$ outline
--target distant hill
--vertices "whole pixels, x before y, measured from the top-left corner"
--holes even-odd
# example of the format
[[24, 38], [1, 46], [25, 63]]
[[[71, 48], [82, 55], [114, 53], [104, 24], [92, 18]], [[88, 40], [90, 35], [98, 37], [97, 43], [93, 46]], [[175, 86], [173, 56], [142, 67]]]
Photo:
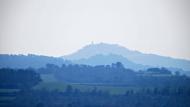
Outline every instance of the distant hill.
[[44, 66], [48, 63], [57, 65], [68, 64], [71, 62], [69, 61], [63, 60], [63, 58], [49, 57], [48, 56], [36, 55], [28, 54], [30, 55], [12, 55], [4, 54], [0, 54], [0, 68], [6, 67], [13, 68], [29, 68], [27, 67], [39, 68]]
[[100, 65], [111, 65], [111, 64], [116, 62], [120, 62], [126, 67], [124, 68], [129, 68], [135, 70], [145, 69], [151, 67], [149, 66], [142, 65], [140, 64], [136, 64], [130, 61], [126, 58], [120, 55], [116, 55], [112, 54], [106, 55], [99, 54], [88, 58], [87, 58], [76, 60], [72, 60], [73, 63], [80, 64], [93, 65], [91, 66]]
[[[186, 71], [190, 71], [190, 62], [189, 60], [179, 59], [163, 56], [161, 56], [153, 54], [145, 54], [138, 51], [136, 51], [130, 50], [124, 47], [114, 44], [98, 43], [100, 44], [91, 44], [86, 46], [72, 54], [64, 56], [63, 56], [64, 58], [72, 61], [75, 60], [79, 60], [79, 63], [81, 59], [87, 59], [94, 56], [99, 55], [110, 55], [110, 54], [122, 56], [132, 62], [138, 64], [151, 66], [162, 67], [173, 68], [177, 68], [182, 69]], [[87, 63], [87, 60], [84, 62]], [[83, 62], [82, 60], [81, 62]], [[100, 61], [99, 63], [101, 63]]]

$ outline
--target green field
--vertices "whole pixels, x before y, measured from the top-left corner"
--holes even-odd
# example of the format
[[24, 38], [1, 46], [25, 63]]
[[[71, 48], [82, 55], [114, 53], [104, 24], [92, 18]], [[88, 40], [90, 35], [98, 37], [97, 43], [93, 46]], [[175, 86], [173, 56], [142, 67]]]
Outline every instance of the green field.
[[18, 92], [20, 90], [18, 89], [0, 89], [0, 93], [7, 92], [5, 93], [9, 92], [8, 93], [14, 92]]
[[68, 85], [70, 85], [74, 88], [72, 89], [78, 89], [83, 92], [86, 91], [92, 91], [95, 87], [98, 90], [105, 91], [109, 91], [111, 95], [112, 94], [123, 94], [128, 90], [132, 90], [137, 91], [139, 90], [139, 86], [137, 89], [137, 87], [117, 86], [110, 85], [104, 84], [106, 85], [102, 84], [91, 84], [85, 83], [87, 84], [71, 83], [67, 83], [61, 82], [57, 80], [56, 79], [53, 74], [42, 74], [41, 77], [43, 81], [33, 88], [36, 89], [44, 89], [52, 91], [53, 90], [64, 91]]
[[112, 94], [123, 94], [128, 90], [132, 90], [132, 89], [137, 91], [140, 89], [136, 87], [130, 87], [116, 86], [104, 85], [106, 86], [101, 85], [91, 84], [75, 84], [77, 83], [73, 84], [72, 83], [68, 84], [70, 83], [56, 82], [42, 82], [36, 86], [35, 89], [45, 89], [53, 91], [52, 90], [64, 91], [68, 85], [70, 85], [74, 88], [72, 89], [78, 89], [83, 92], [86, 91], [92, 91], [95, 87], [98, 90], [105, 91], [109, 91], [111, 95]]
[[14, 93], [19, 91], [19, 89], [0, 89], [0, 94], [3, 94], [3, 93], [6, 95], [1, 96], [3, 95], [0, 96], [0, 107], [7, 106], [11, 101], [15, 99], [15, 96], [11, 96], [7, 95], [6, 94], [9, 94]]

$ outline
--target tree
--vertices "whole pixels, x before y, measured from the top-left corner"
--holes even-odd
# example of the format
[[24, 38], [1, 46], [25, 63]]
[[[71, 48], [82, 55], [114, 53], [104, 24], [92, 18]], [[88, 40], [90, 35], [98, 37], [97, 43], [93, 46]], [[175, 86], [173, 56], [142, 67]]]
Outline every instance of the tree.
[[73, 92], [73, 89], [71, 85], [67, 85], [65, 92], [69, 94]]
[[13, 88], [28, 89], [29, 89], [38, 84], [41, 80], [40, 75], [33, 70], [31, 69], [17, 69], [3, 68], [5, 69], [0, 69], [0, 86], [3, 86], [8, 88], [12, 87]]
[[117, 68], [124, 68], [123, 64], [121, 62], [117, 62], [116, 65]]
[[175, 74], [175, 76], [180, 76], [180, 72], [178, 71], [176, 71]]

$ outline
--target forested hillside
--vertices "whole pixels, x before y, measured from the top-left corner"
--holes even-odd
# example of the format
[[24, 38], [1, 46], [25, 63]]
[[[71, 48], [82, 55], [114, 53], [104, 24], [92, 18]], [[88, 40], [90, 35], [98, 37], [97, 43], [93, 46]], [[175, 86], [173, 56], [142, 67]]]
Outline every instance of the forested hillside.
[[9, 68], [26, 68], [30, 67], [35, 68], [39, 68], [44, 66], [48, 63], [57, 64], [55, 65], [69, 64], [70, 62], [71, 61], [67, 61], [62, 58], [54, 57], [45, 56], [41, 55], [35, 55], [31, 54], [27, 55], [12, 55], [4, 54], [0, 54], [0, 68], [8, 67]]
[[50, 74], [54, 76], [57, 80], [58, 81], [69, 83], [91, 84], [97, 84], [110, 85], [108, 84], [115, 85], [130, 86], [149, 87], [153, 87], [158, 86], [156, 87], [165, 86], [174, 86], [172, 87], [181, 86], [187, 86], [185, 85], [189, 83], [189, 77], [182, 75], [177, 71], [173, 73], [169, 70], [165, 68], [150, 68], [146, 70], [135, 71], [131, 69], [126, 69], [123, 65], [122, 63], [119, 62], [115, 63], [111, 64], [113, 65], [101, 65], [97, 66], [81, 65], [76, 64], [72, 65], [73, 64], [67, 65], [63, 64], [62, 66], [58, 66], [53, 64], [47, 64], [46, 67], [38, 69], [37, 72], [41, 74]]
[[[186, 107], [190, 106], [190, 88], [189, 84], [190, 82], [190, 78], [184, 75], [180, 75], [177, 71], [174, 75], [168, 70], [164, 68], [150, 68], [145, 71], [134, 72], [133, 70], [127, 69], [123, 67], [120, 62], [114, 64], [105, 66], [103, 65], [99, 66], [73, 65], [63, 65], [60, 67], [55, 65], [49, 64], [44, 68], [36, 69], [14, 69], [6, 68], [0, 69], [0, 106], [3, 107]], [[60, 82], [67, 85], [63, 90], [56, 90], [58, 89], [50, 90], [47, 88], [39, 88], [45, 81], [45, 83], [49, 82], [42, 78], [43, 75], [53, 74], [58, 81], [54, 81], [53, 83]], [[109, 93], [115, 88], [107, 88], [107, 90], [103, 90], [101, 86], [108, 87], [122, 87], [125, 93], [121, 94], [115, 94]], [[90, 85], [94, 88], [89, 90], [85, 90], [80, 88], [82, 85], [78, 85], [78, 87], [72, 84], [74, 82], [83, 84], [83, 88], [84, 88]]]

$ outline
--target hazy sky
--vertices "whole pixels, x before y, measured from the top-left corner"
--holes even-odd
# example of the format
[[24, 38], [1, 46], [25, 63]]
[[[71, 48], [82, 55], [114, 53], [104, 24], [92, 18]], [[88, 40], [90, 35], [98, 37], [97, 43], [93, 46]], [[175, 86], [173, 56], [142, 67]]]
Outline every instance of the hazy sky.
[[101, 42], [119, 44], [133, 50], [138, 50], [147, 53], [155, 53], [161, 55], [190, 59], [190, 0], [0, 0], [0, 53], [25, 54], [29, 53], [56, 56], [60, 56], [71, 53], [84, 46], [92, 42], [97, 43]]

